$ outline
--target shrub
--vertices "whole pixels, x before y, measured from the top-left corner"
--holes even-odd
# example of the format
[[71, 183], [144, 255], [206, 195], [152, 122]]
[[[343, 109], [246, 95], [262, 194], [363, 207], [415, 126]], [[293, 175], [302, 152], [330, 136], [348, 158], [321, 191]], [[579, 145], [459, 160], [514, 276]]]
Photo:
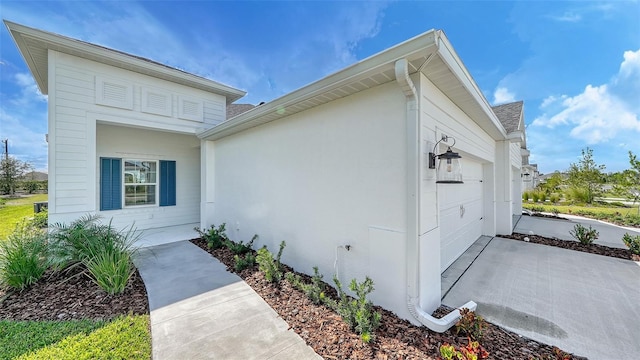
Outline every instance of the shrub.
[[455, 325], [456, 333], [457, 334], [461, 333], [470, 338], [477, 341], [481, 339], [483, 334], [483, 330], [486, 325], [485, 320], [474, 312], [467, 308], [461, 308], [460, 313], [461, 317]]
[[314, 304], [318, 305], [326, 301], [325, 292], [325, 284], [322, 280], [324, 276], [320, 274], [317, 266], [313, 267], [314, 273], [311, 284], [304, 283], [299, 275], [291, 273], [287, 273], [285, 277], [293, 286], [303, 292]]
[[40, 229], [45, 228], [48, 226], [48, 213], [47, 209], [40, 212], [33, 215], [35, 216], [31, 219], [30, 223], [33, 227], [38, 228]]
[[529, 208], [532, 212], [537, 213], [543, 212], [544, 211], [544, 207], [540, 206], [530, 206]]
[[222, 223], [217, 229], [215, 225], [211, 225], [209, 229], [206, 232], [201, 230], [199, 227], [194, 228], [195, 231], [199, 233], [202, 238], [207, 242], [208, 248], [212, 249], [216, 249], [220, 248], [225, 244], [228, 239], [226, 235], [226, 223]]
[[624, 243], [629, 249], [631, 252], [637, 255], [640, 255], [640, 235], [635, 235], [633, 236], [627, 233], [625, 233], [622, 239]]
[[592, 244], [599, 236], [598, 231], [589, 226], [589, 228], [584, 227], [580, 224], [576, 224], [573, 230], [569, 231], [570, 235], [583, 244], [586, 245]]
[[528, 191], [524, 191], [522, 194], [522, 197], [523, 201], [528, 201], [530, 198], [530, 193]]
[[234, 268], [236, 272], [240, 272], [245, 269], [249, 268], [255, 265], [256, 261], [256, 257], [253, 253], [249, 252], [243, 257], [239, 255], [234, 255], [234, 257], [235, 263]]
[[537, 192], [533, 192], [532, 195], [533, 202], [536, 203], [539, 201], [539, 193]]
[[98, 223], [99, 217], [92, 215], [86, 215], [68, 225], [54, 223], [50, 238], [50, 245], [54, 267], [58, 269], [63, 269], [82, 264], [89, 270], [89, 274], [93, 281], [109, 294], [116, 294], [122, 292], [134, 271], [132, 259], [136, 251], [133, 246], [138, 237], [133, 226], [125, 232], [114, 229], [110, 224], [106, 225]]
[[237, 243], [227, 239], [227, 240], [224, 241], [224, 244], [233, 254], [238, 255], [242, 255], [252, 250], [253, 243], [257, 240], [258, 236], [257, 234], [253, 236], [253, 237], [249, 242], [245, 244], [241, 241]]
[[540, 191], [539, 196], [540, 201], [544, 203], [546, 201], [547, 195], [545, 192], [541, 192]]
[[554, 203], [554, 204], [559, 202], [560, 198], [560, 196], [559, 195], [554, 193], [555, 194], [551, 194], [549, 198], [550, 200], [550, 202]]
[[374, 339], [374, 331], [380, 324], [381, 314], [372, 309], [373, 305], [370, 301], [366, 299], [367, 295], [374, 290], [373, 281], [367, 276], [363, 283], [358, 284], [356, 280], [352, 279], [348, 289], [356, 293], [357, 299], [350, 298], [344, 291], [338, 278], [334, 275], [333, 281], [334, 281], [339, 298], [338, 302], [332, 301], [327, 301], [328, 305], [336, 311], [350, 327], [351, 329], [359, 334], [364, 343], [368, 343]]
[[275, 259], [265, 246], [257, 251], [256, 261], [259, 266], [259, 270], [265, 274], [265, 278], [270, 282], [277, 284], [279, 283], [283, 276], [283, 272], [282, 267], [280, 260], [283, 250], [286, 244], [283, 240], [280, 244], [279, 251]]
[[24, 221], [17, 225], [13, 233], [4, 241], [0, 241], [0, 284], [19, 290], [23, 290], [29, 286], [35, 283], [42, 277], [49, 266], [46, 235], [42, 230], [35, 228], [28, 223]]

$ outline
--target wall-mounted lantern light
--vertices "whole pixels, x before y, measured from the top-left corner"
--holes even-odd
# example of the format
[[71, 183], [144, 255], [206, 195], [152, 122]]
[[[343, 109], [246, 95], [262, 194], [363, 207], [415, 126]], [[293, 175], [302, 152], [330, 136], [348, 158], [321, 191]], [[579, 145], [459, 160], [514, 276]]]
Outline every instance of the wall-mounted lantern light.
[[524, 181], [530, 181], [530, 173], [527, 172], [523, 174], [524, 176]]
[[[462, 178], [462, 169], [460, 161], [461, 157], [458, 153], [452, 151], [450, 147], [455, 145], [455, 139], [442, 134], [442, 138], [435, 144], [433, 151], [429, 153], [429, 169], [436, 169], [436, 156], [438, 160], [436, 183], [442, 183], [459, 184], [463, 183]], [[447, 151], [439, 155], [435, 155], [438, 144], [441, 142], [447, 143], [449, 140], [453, 140], [453, 144], [449, 145]]]

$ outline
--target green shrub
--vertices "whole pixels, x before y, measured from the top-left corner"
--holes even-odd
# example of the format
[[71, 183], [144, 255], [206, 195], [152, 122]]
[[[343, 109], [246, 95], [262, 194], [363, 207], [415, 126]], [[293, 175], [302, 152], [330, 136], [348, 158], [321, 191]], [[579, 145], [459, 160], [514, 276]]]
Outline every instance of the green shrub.
[[326, 298], [325, 295], [325, 284], [322, 280], [324, 276], [320, 274], [317, 266], [313, 267], [314, 273], [311, 284], [304, 283], [299, 275], [290, 272], [285, 275], [285, 278], [296, 288], [304, 293], [314, 304], [318, 305], [324, 302]]
[[532, 192], [532, 198], [534, 203], [537, 203], [539, 200], [539, 193], [537, 192]]
[[591, 244], [599, 237], [599, 233], [594, 229], [590, 225], [588, 229], [580, 224], [576, 224], [573, 230], [569, 231], [570, 235], [580, 242], [582, 244], [587, 245]]
[[255, 265], [256, 261], [256, 257], [253, 253], [249, 252], [250, 253], [246, 253], [246, 255], [242, 256], [238, 255], [234, 255], [235, 264], [234, 267], [235, 271], [238, 272], [251, 267]]
[[43, 229], [41, 228], [46, 228], [48, 225], [48, 211], [44, 210], [40, 212], [33, 215], [35, 216], [31, 219], [30, 223], [33, 227]]
[[522, 197], [523, 201], [528, 201], [530, 198], [530, 193], [528, 191], [524, 191], [522, 194]]
[[624, 243], [629, 249], [631, 252], [637, 255], [640, 255], [640, 235], [633, 235], [633, 236], [627, 233], [625, 233], [622, 239]]
[[537, 213], [539, 213], [544, 211], [544, 207], [540, 206], [530, 206], [528, 207], [532, 212]]
[[270, 282], [277, 284], [282, 280], [283, 274], [282, 266], [280, 260], [283, 250], [286, 244], [283, 240], [280, 244], [279, 251], [275, 259], [265, 246], [257, 251], [256, 261], [259, 266], [259, 270], [265, 274], [265, 278]]
[[557, 194], [553, 193], [554, 194], [551, 194], [549, 198], [550, 202], [554, 203], [555, 204], [559, 202], [560, 198], [561, 197]]
[[252, 250], [253, 243], [257, 240], [258, 236], [258, 234], [254, 235], [252, 239], [247, 243], [246, 244], [241, 241], [236, 243], [228, 239], [224, 241], [224, 244], [233, 254], [238, 255], [242, 255]]
[[33, 227], [27, 222], [23, 220], [16, 228], [6, 241], [0, 241], [0, 284], [5, 285], [13, 289], [22, 290], [35, 283], [42, 277], [49, 266], [48, 251], [46, 238], [46, 234], [41, 230]]
[[486, 323], [484, 319], [473, 311], [467, 308], [461, 308], [460, 311], [460, 318], [455, 325], [456, 336], [460, 333], [472, 339], [477, 341], [481, 340]]
[[206, 232], [201, 230], [199, 227], [194, 228], [207, 243], [208, 247], [211, 249], [217, 249], [223, 247], [228, 240], [226, 233], [226, 223], [222, 223], [217, 229], [215, 225], [211, 225], [209, 229]]
[[540, 201], [544, 203], [546, 201], [547, 195], [545, 192], [539, 192], [539, 197]]
[[328, 299], [327, 304], [337, 312], [350, 327], [352, 331], [356, 331], [360, 336], [364, 343], [368, 343], [374, 339], [374, 331], [380, 325], [381, 313], [374, 311], [372, 303], [366, 299], [367, 295], [374, 290], [373, 281], [367, 276], [364, 282], [358, 284], [356, 280], [352, 278], [349, 289], [355, 293], [357, 297], [356, 299], [350, 298], [344, 291], [338, 278], [334, 275], [333, 281], [334, 281], [339, 298], [338, 302]]
[[99, 217], [92, 215], [86, 215], [68, 225], [60, 224], [54, 224], [50, 244], [54, 264], [56, 269], [63, 269], [81, 264], [89, 269], [89, 274], [93, 281], [109, 294], [121, 293], [124, 289], [134, 271], [132, 259], [136, 251], [133, 246], [138, 237], [133, 226], [125, 232], [114, 229], [110, 224], [106, 225], [98, 223]]

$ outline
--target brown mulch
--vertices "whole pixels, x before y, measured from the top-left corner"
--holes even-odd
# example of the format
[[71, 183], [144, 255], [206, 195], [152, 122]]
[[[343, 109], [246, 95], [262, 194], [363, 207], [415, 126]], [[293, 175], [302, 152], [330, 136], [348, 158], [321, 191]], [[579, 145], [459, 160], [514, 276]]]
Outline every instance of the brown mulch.
[[[615, 248], [605, 246], [597, 244], [586, 245], [576, 241], [566, 240], [562, 240], [555, 238], [551, 238], [535, 235], [530, 235], [519, 233], [513, 233], [510, 235], [498, 235], [502, 238], [506, 238], [534, 243], [541, 244], [563, 248], [578, 251], [601, 255], [623, 259], [627, 260], [640, 261], [640, 256], [633, 254], [629, 249]], [[526, 237], [529, 240], [525, 240]]]
[[88, 277], [84, 268], [79, 266], [70, 271], [58, 272], [48, 271], [40, 281], [21, 292], [4, 293], [0, 289], [0, 320], [55, 320], [88, 319], [104, 320], [111, 319], [120, 315], [135, 314], [149, 314], [148, 300], [145, 286], [137, 270], [132, 277], [124, 292], [117, 295], [109, 295], [98, 286]]
[[[300, 335], [319, 355], [326, 359], [439, 359], [439, 345], [447, 343], [460, 347], [467, 345], [467, 338], [456, 335], [454, 329], [441, 334], [433, 332], [422, 326], [416, 326], [379, 307], [374, 308], [382, 314], [381, 326], [377, 330], [373, 341], [366, 345], [343, 321], [340, 316], [324, 305], [315, 305], [301, 292], [291, 286], [287, 281], [283, 280], [278, 287], [266, 281], [263, 274], [255, 267], [244, 270], [238, 274], [289, 324], [290, 328]], [[553, 347], [520, 336], [488, 322], [481, 343], [490, 354], [489, 359], [512, 359], [516, 360], [545, 359], [555, 359]], [[232, 252], [225, 248], [210, 250], [201, 238], [192, 242], [218, 259], [227, 266], [227, 270], [233, 272], [235, 263]], [[433, 316], [443, 315], [451, 310], [441, 306]], [[328, 296], [335, 296], [335, 292], [327, 291]], [[583, 359], [574, 355], [573, 359]]]

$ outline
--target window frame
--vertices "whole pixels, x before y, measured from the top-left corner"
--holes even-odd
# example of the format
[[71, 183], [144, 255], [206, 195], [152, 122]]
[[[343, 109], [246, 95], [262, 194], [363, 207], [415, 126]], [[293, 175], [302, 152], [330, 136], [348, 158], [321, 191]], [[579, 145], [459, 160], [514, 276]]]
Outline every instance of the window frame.
[[[130, 208], [155, 207], [159, 207], [160, 199], [159, 200], [160, 174], [160, 161], [156, 159], [142, 159], [128, 158], [122, 157], [122, 209]], [[126, 166], [127, 162], [151, 162], [155, 163], [155, 183], [126, 183]], [[127, 205], [126, 200], [126, 192], [127, 186], [155, 186], [154, 203], [137, 204]]]

